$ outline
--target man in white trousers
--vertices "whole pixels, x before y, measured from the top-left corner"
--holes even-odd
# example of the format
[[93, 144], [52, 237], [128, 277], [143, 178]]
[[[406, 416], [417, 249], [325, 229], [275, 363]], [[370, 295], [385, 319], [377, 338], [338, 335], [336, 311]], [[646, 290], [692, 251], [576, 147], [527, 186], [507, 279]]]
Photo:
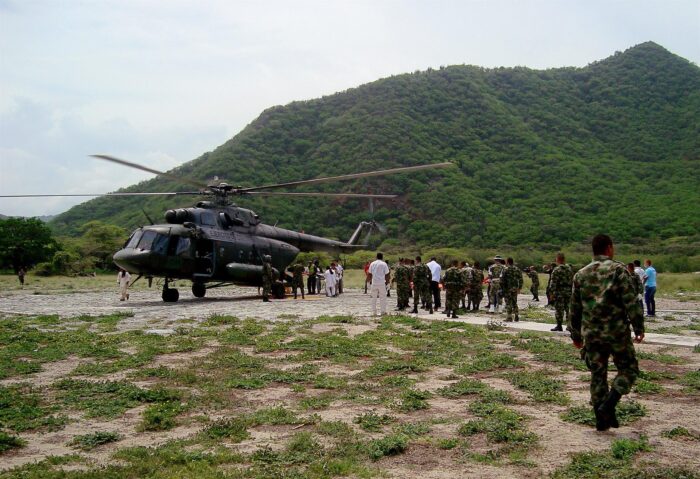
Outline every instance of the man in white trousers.
[[129, 299], [128, 286], [129, 288], [131, 276], [126, 270], [120, 269], [117, 280], [120, 290], [120, 301], [124, 301]]
[[326, 291], [326, 296], [331, 297], [335, 296], [335, 283], [336, 281], [335, 276], [330, 266], [328, 266], [323, 276], [324, 276]]
[[377, 299], [379, 297], [381, 314], [384, 315], [387, 313], [387, 288], [390, 278], [390, 270], [387, 264], [383, 260], [383, 253], [377, 253], [377, 259], [370, 264], [368, 272], [369, 278], [371, 285], [370, 293], [372, 309], [372, 314], [376, 316], [377, 312], [376, 307]]

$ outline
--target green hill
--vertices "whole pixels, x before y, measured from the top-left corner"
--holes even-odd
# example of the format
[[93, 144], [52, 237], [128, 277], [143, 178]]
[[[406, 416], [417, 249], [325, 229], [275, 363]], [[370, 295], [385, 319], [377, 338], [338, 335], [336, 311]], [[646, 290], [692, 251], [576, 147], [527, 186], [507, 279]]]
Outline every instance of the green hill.
[[[450, 161], [457, 165], [451, 170], [347, 182], [315, 188], [327, 191], [366, 191], [404, 194], [398, 201], [378, 204], [376, 218], [390, 228], [387, 241], [442, 246], [570, 243], [604, 231], [625, 242], [696, 234], [700, 229], [700, 68], [655, 44], [648, 42], [582, 68], [535, 70], [522, 67], [489, 69], [463, 65], [394, 76], [323, 98], [270, 108], [227, 143], [172, 171], [177, 174], [205, 180], [216, 175], [233, 184], [248, 186], [424, 163]], [[242, 198], [239, 204], [256, 210], [266, 222], [331, 237], [347, 238], [357, 222], [368, 217], [366, 201], [315, 199]], [[79, 225], [94, 218], [131, 228], [144, 222], [140, 207], [159, 217], [166, 208], [190, 204], [191, 198], [99, 198], [77, 206], [52, 221], [58, 233], [74, 233]], [[150, 191], [188, 190], [167, 180], [154, 179], [126, 189]]]

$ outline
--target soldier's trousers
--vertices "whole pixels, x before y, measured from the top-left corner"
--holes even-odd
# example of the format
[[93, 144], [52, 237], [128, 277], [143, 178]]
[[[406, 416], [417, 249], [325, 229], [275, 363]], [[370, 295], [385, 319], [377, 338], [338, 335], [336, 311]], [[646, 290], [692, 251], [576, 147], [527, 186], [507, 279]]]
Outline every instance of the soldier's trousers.
[[500, 305], [501, 299], [501, 290], [500, 281], [496, 282], [492, 282], [490, 286], [489, 293], [489, 301], [491, 305], [495, 306]]
[[606, 343], [596, 343], [586, 344], [582, 351], [582, 355], [591, 374], [591, 383], [590, 388], [592, 405], [597, 408], [608, 393], [609, 389], [607, 377], [609, 358], [612, 354], [613, 361], [617, 369], [617, 374], [612, 383], [612, 388], [616, 390], [622, 395], [629, 393], [631, 388], [639, 374], [639, 370], [634, 348], [630, 335], [618, 342]]
[[453, 313], [459, 308], [460, 304], [461, 290], [457, 289], [446, 288], [445, 311], [449, 311]]
[[272, 283], [271, 282], [264, 279], [263, 281], [262, 294], [264, 298], [270, 297], [271, 293]]
[[425, 303], [428, 308], [432, 308], [432, 298], [429, 283], [424, 285], [414, 285], [414, 308], [418, 308], [419, 302]]
[[518, 318], [519, 312], [517, 301], [517, 290], [509, 290], [505, 292], [504, 297], [506, 309], [507, 314], [506, 319], [508, 321], [513, 319], [513, 315]]
[[410, 287], [402, 286], [397, 286], [397, 304], [399, 308], [404, 308], [409, 306], [410, 292]]
[[301, 292], [302, 299], [304, 296], [304, 287], [303, 278], [298, 278], [300, 279], [293, 279], [292, 282], [292, 288], [295, 299], [297, 296], [297, 287]]
[[562, 326], [564, 323], [564, 318], [566, 315], [566, 324], [568, 324], [569, 314], [569, 304], [570, 304], [568, 299], [555, 299], [554, 303], [555, 311], [555, 318], [558, 326]]
[[483, 291], [481, 287], [481, 286], [474, 288], [469, 292], [470, 299], [472, 306], [474, 309], [478, 308], [483, 298]]
[[530, 291], [533, 296], [533, 299], [539, 299], [538, 297], [539, 291], [539, 287], [533, 284], [534, 285], [531, 285]]

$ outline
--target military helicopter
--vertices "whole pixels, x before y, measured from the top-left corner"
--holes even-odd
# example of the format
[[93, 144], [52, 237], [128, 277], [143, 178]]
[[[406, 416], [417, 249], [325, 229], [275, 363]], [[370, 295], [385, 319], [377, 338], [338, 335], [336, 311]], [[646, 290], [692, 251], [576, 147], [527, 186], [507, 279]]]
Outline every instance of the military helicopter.
[[369, 194], [271, 191], [323, 183], [404, 173], [452, 166], [450, 162], [406, 167], [252, 187], [238, 187], [223, 182], [208, 184], [193, 179], [181, 177], [107, 155], [93, 155], [93, 157], [155, 174], [197, 188], [197, 191], [175, 192], [120, 192], [101, 194], [63, 195], [5, 195], [5, 197], [88, 196], [124, 196], [187, 195], [206, 196], [207, 200], [198, 201], [193, 207], [166, 210], [164, 224], [152, 224], [136, 229], [113, 258], [114, 264], [139, 277], [146, 277], [150, 284], [153, 278], [163, 278], [162, 300], [166, 302], [177, 302], [180, 292], [169, 284], [175, 280], [192, 280], [192, 295], [199, 298], [204, 297], [208, 289], [231, 285], [262, 286], [263, 257], [270, 254], [273, 268], [282, 279], [288, 267], [300, 252], [323, 251], [334, 254], [347, 253], [368, 246], [356, 243], [364, 234], [380, 228], [374, 220], [361, 222], [346, 243], [264, 224], [253, 210], [240, 207], [231, 202], [232, 197], [253, 196], [322, 197], [345, 198], [368, 198], [372, 209], [374, 199], [390, 199], [398, 196], [389, 194]]

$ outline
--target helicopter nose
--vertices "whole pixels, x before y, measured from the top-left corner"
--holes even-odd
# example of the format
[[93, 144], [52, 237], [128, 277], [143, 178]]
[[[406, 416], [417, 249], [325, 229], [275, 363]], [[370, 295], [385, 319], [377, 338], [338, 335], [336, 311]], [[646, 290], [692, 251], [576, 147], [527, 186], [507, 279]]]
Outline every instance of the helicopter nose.
[[131, 248], [120, 250], [113, 255], [113, 260], [116, 265], [125, 270], [131, 273], [144, 273], [148, 265], [148, 261], [150, 257], [150, 251], [144, 251]]

